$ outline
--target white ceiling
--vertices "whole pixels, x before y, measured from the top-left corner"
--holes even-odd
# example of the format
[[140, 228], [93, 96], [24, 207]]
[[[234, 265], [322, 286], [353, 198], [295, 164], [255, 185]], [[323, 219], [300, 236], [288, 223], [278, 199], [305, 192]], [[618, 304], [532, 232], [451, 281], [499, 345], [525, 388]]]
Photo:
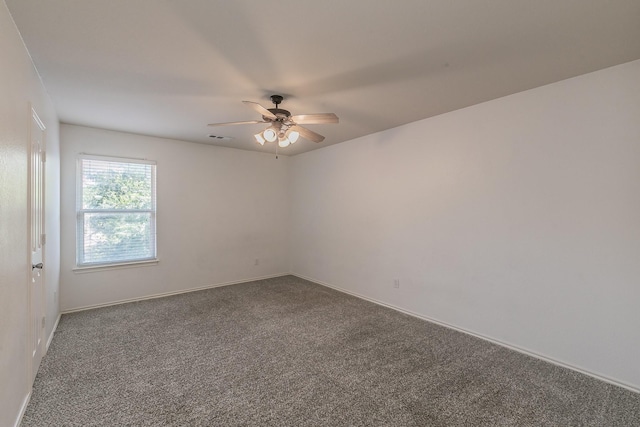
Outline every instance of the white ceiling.
[[[296, 114], [336, 112], [341, 124], [307, 125], [327, 138], [320, 144], [302, 140], [283, 150], [281, 154], [297, 154], [592, 71], [640, 58], [640, 0], [341, 0], [217, 0], [5, 0], [58, 111], [62, 122], [259, 151], [274, 151], [274, 145], [258, 146], [252, 136], [266, 125], [249, 125], [209, 128], [206, 123], [261, 119], [258, 114], [241, 103], [242, 99], [257, 102], [270, 109], [269, 94], [285, 95], [282, 107]], [[231, 141], [213, 141], [208, 134], [234, 137]]]

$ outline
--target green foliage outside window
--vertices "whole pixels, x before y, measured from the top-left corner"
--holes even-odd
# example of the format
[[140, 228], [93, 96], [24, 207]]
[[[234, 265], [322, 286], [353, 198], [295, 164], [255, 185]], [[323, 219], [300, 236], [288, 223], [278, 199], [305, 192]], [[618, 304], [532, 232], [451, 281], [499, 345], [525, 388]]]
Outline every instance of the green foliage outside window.
[[[121, 167], [111, 167], [108, 174], [104, 170], [85, 169], [83, 180], [83, 209], [152, 209], [151, 165], [143, 165], [120, 163]], [[97, 161], [91, 159], [92, 163]]]
[[107, 263], [155, 258], [154, 230], [152, 230], [152, 211], [154, 207], [152, 180], [152, 164], [125, 163], [88, 159], [84, 159], [82, 174], [83, 246], [84, 259], [80, 262], [84, 264]]

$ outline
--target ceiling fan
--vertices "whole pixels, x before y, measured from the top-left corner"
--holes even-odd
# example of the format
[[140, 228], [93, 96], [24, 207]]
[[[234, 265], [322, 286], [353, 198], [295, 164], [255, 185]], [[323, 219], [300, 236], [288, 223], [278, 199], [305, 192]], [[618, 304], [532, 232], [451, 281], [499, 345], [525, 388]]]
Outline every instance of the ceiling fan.
[[292, 115], [289, 111], [278, 108], [279, 104], [284, 100], [283, 96], [279, 95], [271, 95], [271, 100], [275, 104], [275, 108], [265, 108], [257, 103], [249, 101], [241, 101], [246, 105], [262, 115], [262, 120], [244, 121], [208, 124], [208, 126], [219, 126], [264, 123], [270, 124], [266, 129], [259, 133], [254, 135], [258, 143], [262, 145], [266, 142], [273, 142], [277, 140], [279, 146], [284, 148], [291, 144], [296, 142], [300, 136], [311, 141], [318, 143], [324, 140], [325, 137], [300, 125], [305, 124], [322, 124], [339, 123], [339, 118], [333, 113], [324, 113], [300, 115]]

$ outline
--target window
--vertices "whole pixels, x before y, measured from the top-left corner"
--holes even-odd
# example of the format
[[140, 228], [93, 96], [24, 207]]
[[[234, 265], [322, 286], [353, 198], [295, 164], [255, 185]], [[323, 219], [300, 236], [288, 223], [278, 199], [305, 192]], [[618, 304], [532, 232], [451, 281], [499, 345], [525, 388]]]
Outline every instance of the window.
[[77, 267], [85, 267], [136, 262], [156, 259], [156, 211], [155, 188], [155, 162], [140, 160], [87, 156], [82, 155], [78, 160], [77, 197]]

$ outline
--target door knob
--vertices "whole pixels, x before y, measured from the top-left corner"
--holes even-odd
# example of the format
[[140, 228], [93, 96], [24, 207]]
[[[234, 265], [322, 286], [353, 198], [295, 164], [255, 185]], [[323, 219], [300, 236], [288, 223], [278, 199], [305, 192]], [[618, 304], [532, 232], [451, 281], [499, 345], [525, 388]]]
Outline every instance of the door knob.
[[32, 270], [35, 269], [42, 269], [43, 267], [43, 263], [41, 262], [42, 263], [32, 264]]

